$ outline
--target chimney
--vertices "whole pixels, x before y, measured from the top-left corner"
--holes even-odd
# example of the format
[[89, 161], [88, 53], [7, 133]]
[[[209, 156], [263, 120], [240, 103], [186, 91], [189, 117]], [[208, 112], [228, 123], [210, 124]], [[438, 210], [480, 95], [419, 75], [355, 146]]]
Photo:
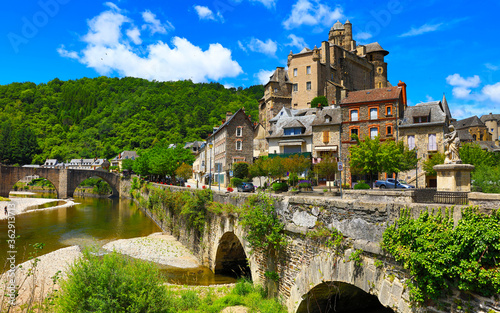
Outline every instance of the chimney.
[[226, 120], [230, 120], [228, 119], [232, 116], [232, 112], [228, 112], [230, 111], [226, 112]]
[[342, 102], [347, 96], [347, 91], [346, 89], [342, 89], [341, 92], [341, 98], [340, 102]]
[[398, 84], [398, 88], [399, 86], [402, 90], [403, 99], [403, 103], [405, 106], [406, 108], [407, 104], [407, 94], [406, 89], [407, 85], [403, 82], [400, 80]]

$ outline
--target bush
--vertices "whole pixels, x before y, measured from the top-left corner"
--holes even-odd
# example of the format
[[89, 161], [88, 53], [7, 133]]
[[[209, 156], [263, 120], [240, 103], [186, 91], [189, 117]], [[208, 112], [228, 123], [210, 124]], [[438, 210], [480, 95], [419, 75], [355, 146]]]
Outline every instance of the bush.
[[476, 168], [472, 175], [473, 182], [473, 186], [480, 189], [482, 192], [489, 193], [500, 193], [500, 166], [494, 167], [487, 166], [481, 165]]
[[288, 184], [286, 182], [282, 182], [280, 183], [273, 183], [272, 185], [272, 189], [276, 192], [280, 191], [284, 191], [284, 192], [288, 191]]
[[311, 188], [312, 185], [310, 181], [306, 180], [303, 180], [299, 181], [299, 185], [298, 183], [299, 188]]
[[248, 175], [248, 172], [249, 164], [245, 162], [238, 162], [233, 164], [233, 173], [235, 178], [245, 179]]
[[288, 180], [289, 185], [291, 186], [295, 186], [297, 184], [298, 180], [298, 175], [294, 173], [290, 173]]
[[354, 187], [354, 189], [370, 189], [370, 187], [367, 183], [363, 182], [361, 182], [357, 184]]
[[60, 294], [56, 301], [57, 312], [164, 312], [169, 306], [170, 299], [162, 286], [156, 266], [151, 263], [127, 259], [114, 252], [100, 257], [89, 249], [85, 249], [82, 257], [71, 266], [67, 279], [61, 282]]
[[233, 177], [232, 179], [231, 177], [230, 183], [232, 187], [236, 187], [240, 186], [243, 182], [243, 179], [235, 177]]
[[324, 96], [318, 96], [314, 98], [313, 98], [311, 102], [311, 108], [315, 108], [318, 107], [318, 104], [321, 104], [322, 107], [324, 107], [328, 106], [328, 101], [326, 97]]
[[350, 184], [346, 183], [343, 183], [342, 186], [343, 189], [350, 189], [351, 187], [350, 188]]

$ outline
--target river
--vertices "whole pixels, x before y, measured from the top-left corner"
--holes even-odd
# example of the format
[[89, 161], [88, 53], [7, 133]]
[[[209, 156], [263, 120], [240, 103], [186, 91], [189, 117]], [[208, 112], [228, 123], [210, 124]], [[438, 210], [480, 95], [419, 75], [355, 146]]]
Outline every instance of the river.
[[[36, 243], [43, 243], [44, 247], [41, 254], [48, 253], [64, 247], [75, 245], [86, 246], [96, 244], [100, 246], [115, 240], [146, 236], [156, 232], [161, 232], [160, 228], [143, 213], [132, 200], [100, 198], [74, 198], [75, 206], [69, 207], [43, 210], [17, 215], [15, 223], [15, 232], [20, 237], [16, 239], [17, 255], [16, 262], [21, 263], [27, 260], [33, 249], [32, 245]], [[213, 274], [208, 268], [203, 267], [187, 270], [169, 267], [159, 266], [160, 270], [167, 281], [173, 283], [199, 285], [206, 285], [218, 283], [232, 283], [235, 279]], [[8, 220], [0, 220], [0, 251], [8, 251], [7, 239], [8, 229]], [[1, 267], [6, 263], [6, 253], [0, 253]], [[36, 194], [35, 197], [53, 198], [54, 195], [46, 194]], [[0, 272], [4, 271], [0, 267]]]

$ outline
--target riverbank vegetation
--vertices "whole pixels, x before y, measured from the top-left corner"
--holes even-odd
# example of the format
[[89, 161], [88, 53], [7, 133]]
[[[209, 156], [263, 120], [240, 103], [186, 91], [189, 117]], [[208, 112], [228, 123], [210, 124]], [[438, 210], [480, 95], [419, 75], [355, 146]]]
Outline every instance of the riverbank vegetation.
[[203, 83], [195, 84], [190, 81], [160, 82], [128, 77], [124, 78], [97, 77], [65, 81], [57, 79], [37, 85], [29, 82], [8, 84], [0, 86], [0, 162], [6, 164], [41, 164], [48, 158], [64, 161], [75, 158], [89, 158], [100, 157], [110, 159], [122, 151], [146, 149], [159, 142], [168, 144], [205, 139], [212, 131], [212, 127], [219, 125], [228, 111], [233, 112], [243, 107], [255, 121], [258, 117], [258, 101], [263, 95], [264, 88], [260, 85], [247, 88], [226, 88], [218, 83]]
[[394, 225], [388, 227], [383, 235], [383, 248], [388, 252], [408, 270], [410, 278], [407, 283], [410, 293], [410, 299], [418, 303], [423, 303], [429, 299], [438, 300], [454, 288], [467, 292], [474, 292], [485, 296], [498, 295], [500, 291], [500, 211], [495, 211], [490, 215], [479, 213], [477, 208], [468, 207], [462, 210], [462, 218], [455, 227], [453, 219], [453, 211], [448, 209], [444, 212], [424, 212], [417, 219], [411, 218], [409, 210], [403, 210], [400, 217]]

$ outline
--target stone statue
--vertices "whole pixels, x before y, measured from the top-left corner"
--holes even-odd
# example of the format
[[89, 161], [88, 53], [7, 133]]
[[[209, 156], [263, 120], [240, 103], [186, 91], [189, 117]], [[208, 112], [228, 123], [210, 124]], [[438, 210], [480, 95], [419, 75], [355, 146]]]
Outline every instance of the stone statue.
[[445, 137], [444, 144], [445, 142], [445, 159], [444, 163], [447, 164], [461, 164], [462, 162], [459, 155], [460, 141], [456, 130], [455, 130], [453, 125], [449, 126], [450, 133], [446, 134]]

